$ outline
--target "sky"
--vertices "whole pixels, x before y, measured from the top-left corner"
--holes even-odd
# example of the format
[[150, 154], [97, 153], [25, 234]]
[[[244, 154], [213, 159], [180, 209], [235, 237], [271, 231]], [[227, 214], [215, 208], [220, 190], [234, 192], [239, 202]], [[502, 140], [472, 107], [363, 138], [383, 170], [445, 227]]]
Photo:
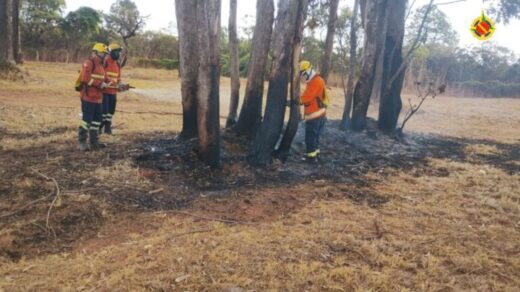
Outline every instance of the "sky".
[[[520, 40], [518, 32], [515, 28], [520, 28], [520, 20], [511, 21], [508, 25], [496, 24], [495, 34], [491, 40], [483, 42], [477, 40], [472, 37], [469, 31], [470, 23], [474, 19], [480, 15], [482, 8], [482, 0], [465, 0], [467, 1], [438, 6], [447, 16], [453, 28], [458, 32], [461, 46], [472, 45], [484, 46], [493, 43], [507, 47], [520, 56]], [[144, 15], [149, 16], [145, 29], [150, 30], [162, 30], [168, 32], [175, 32], [175, 15], [174, 0], [134, 0], [140, 11]], [[256, 0], [238, 0], [238, 25], [240, 34], [240, 28], [254, 24], [254, 18], [256, 6]], [[95, 9], [108, 12], [110, 6], [116, 0], [66, 0], [67, 7], [66, 12], [77, 9], [82, 6], [89, 6]], [[222, 0], [222, 25], [227, 26], [229, 11], [229, 0]], [[341, 6], [348, 6], [352, 7], [354, 0], [340, 0]], [[416, 0], [414, 6], [416, 8], [428, 3], [428, 0]], [[489, 9], [492, 4], [490, 0], [484, 0], [484, 9]], [[435, 3], [452, 2], [449, 0], [436, 0]]]

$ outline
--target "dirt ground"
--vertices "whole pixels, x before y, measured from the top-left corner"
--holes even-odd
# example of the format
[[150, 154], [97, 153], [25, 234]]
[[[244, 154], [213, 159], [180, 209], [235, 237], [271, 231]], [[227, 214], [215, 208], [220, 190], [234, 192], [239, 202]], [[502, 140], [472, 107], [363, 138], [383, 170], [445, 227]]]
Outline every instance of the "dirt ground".
[[[315, 165], [302, 164], [298, 159], [303, 146], [301, 132], [294, 143], [293, 155], [286, 164], [275, 163], [267, 169], [250, 168], [245, 161], [249, 141], [223, 131], [223, 169], [214, 171], [200, 164], [191, 150], [191, 142], [182, 143], [174, 139], [181, 127], [180, 84], [176, 71], [129, 68], [123, 73], [136, 90], [119, 96], [113, 137], [101, 136], [110, 145], [106, 150], [84, 153], [78, 152], [76, 138], [80, 118], [79, 101], [72, 87], [79, 64], [27, 63], [25, 82], [0, 82], [0, 291], [85, 290], [117, 291], [136, 290], [171, 291], [396, 291], [519, 291], [520, 284], [520, 99], [495, 99], [438, 97], [428, 101], [407, 126], [405, 139], [397, 140], [377, 132], [371, 119], [367, 132], [345, 133], [337, 130], [343, 102], [341, 90], [333, 88], [328, 127], [322, 143], [323, 160]], [[230, 81], [224, 77], [221, 81], [221, 122], [226, 120]], [[371, 106], [370, 115], [374, 118], [376, 106]]]

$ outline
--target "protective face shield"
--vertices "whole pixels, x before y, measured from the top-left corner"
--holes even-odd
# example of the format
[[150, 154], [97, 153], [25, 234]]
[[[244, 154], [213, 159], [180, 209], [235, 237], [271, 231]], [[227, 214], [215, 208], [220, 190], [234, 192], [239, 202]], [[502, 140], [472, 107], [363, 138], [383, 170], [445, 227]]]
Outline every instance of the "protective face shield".
[[117, 51], [112, 51], [111, 50], [110, 55], [113, 60], [118, 60], [120, 57], [120, 50], [115, 50]]
[[301, 80], [305, 83], [307, 83], [314, 77], [315, 73], [313, 69], [311, 68], [310, 68], [306, 70], [301, 72], [300, 75]]

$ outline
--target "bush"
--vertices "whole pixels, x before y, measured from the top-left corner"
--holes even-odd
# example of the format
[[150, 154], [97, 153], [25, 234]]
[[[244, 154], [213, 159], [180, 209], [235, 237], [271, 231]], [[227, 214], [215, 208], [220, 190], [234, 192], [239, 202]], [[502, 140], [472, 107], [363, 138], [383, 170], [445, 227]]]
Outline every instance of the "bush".
[[501, 81], [497, 80], [489, 80], [484, 82], [473, 80], [461, 82], [456, 84], [460, 89], [471, 92], [474, 96], [497, 97], [520, 97], [520, 83], [505, 83]]
[[159, 59], [134, 58], [132, 61], [133, 64], [138, 67], [149, 68], [163, 69], [170, 70], [177, 70], [179, 67], [179, 61], [177, 60], [169, 59], [165, 58]]

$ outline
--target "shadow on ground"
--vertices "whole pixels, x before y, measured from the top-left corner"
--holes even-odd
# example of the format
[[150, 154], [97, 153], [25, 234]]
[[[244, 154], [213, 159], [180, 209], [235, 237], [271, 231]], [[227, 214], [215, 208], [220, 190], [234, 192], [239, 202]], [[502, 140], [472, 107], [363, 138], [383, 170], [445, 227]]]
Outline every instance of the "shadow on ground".
[[[120, 219], [137, 212], [187, 209], [220, 219], [261, 222], [271, 221], [296, 211], [315, 199], [341, 200], [346, 199], [376, 208], [389, 200], [372, 191], [371, 186], [397, 170], [411, 172], [418, 176], [450, 176], [449, 170], [429, 165], [429, 158], [447, 159], [481, 165], [491, 165], [510, 174], [520, 174], [520, 144], [503, 144], [485, 140], [476, 140], [430, 135], [411, 134], [399, 140], [376, 131], [374, 120], [370, 121], [368, 129], [362, 133], [347, 133], [337, 130], [339, 121], [330, 121], [322, 142], [322, 158], [318, 164], [306, 164], [299, 161], [303, 146], [303, 132], [298, 132], [294, 144], [292, 157], [284, 164], [276, 162], [268, 168], [251, 168], [246, 162], [249, 141], [226, 131], [223, 135], [222, 151], [223, 169], [212, 170], [198, 162], [194, 149], [196, 141], [176, 141], [173, 133], [158, 132], [138, 135], [105, 150], [86, 153], [78, 153], [75, 141], [67, 144], [53, 143], [39, 147], [3, 151], [0, 155], [0, 174], [3, 178], [0, 183], [0, 226], [3, 238], [0, 242], [0, 255], [16, 261], [23, 256], [32, 256], [69, 250], [79, 241], [95, 237], [100, 227], [108, 221], [106, 212]], [[468, 159], [467, 147], [471, 145], [483, 145], [496, 148], [496, 152], [485, 154], [478, 153]], [[49, 213], [49, 207], [57, 192], [56, 185], [44, 176], [55, 179], [60, 191], [60, 200]], [[99, 168], [109, 169], [114, 168], [114, 172], [99, 178]], [[364, 176], [369, 173], [379, 173], [376, 179]], [[60, 127], [50, 132], [57, 133], [66, 131]], [[14, 136], [4, 131], [3, 137]], [[118, 168], [124, 161], [126, 168]], [[118, 171], [124, 174], [120, 179]]]

